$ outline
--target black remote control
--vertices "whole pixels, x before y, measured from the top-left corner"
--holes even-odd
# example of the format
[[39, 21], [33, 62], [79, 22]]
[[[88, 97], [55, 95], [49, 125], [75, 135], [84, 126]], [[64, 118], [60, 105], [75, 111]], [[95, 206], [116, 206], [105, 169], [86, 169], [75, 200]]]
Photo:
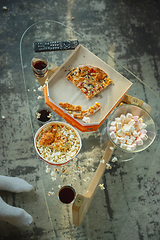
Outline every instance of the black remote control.
[[35, 42], [33, 45], [34, 51], [37, 52], [55, 51], [62, 50], [71, 50], [76, 48], [79, 44], [78, 40], [67, 40], [65, 41], [58, 41], [42, 42]]

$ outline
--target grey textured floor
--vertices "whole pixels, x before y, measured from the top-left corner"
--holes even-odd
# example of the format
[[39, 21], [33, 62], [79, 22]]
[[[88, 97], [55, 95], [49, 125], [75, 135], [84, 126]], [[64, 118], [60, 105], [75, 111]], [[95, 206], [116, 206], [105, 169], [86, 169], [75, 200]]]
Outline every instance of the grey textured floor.
[[[114, 234], [114, 230], [110, 228], [105, 231], [105, 223], [101, 228], [96, 227], [96, 221], [90, 224], [86, 221], [82, 229], [78, 230], [70, 226], [67, 228], [56, 228], [56, 218], [55, 221], [55, 230], [54, 234], [50, 231], [48, 226], [49, 222], [47, 212], [42, 208], [43, 194], [41, 187], [41, 180], [36, 175], [38, 168], [37, 162], [34, 162], [35, 155], [35, 151], [33, 147], [32, 133], [29, 120], [27, 103], [20, 61], [19, 46], [20, 40], [23, 33], [30, 25], [41, 20], [56, 20], [65, 24], [70, 19], [75, 18], [70, 22], [72, 28], [78, 32], [86, 34], [87, 39], [92, 41], [106, 50], [114, 43], [115, 49], [115, 58], [117, 59], [150, 87], [160, 96], [160, 1], [141, 0], [143, 1], [119, 0], [86, 0], [82, 1], [78, 0], [48, 0], [44, 1], [30, 0], [0, 0], [0, 19], [1, 21], [0, 30], [0, 106], [1, 116], [6, 116], [5, 120], [0, 117], [0, 174], [4, 175], [21, 177], [32, 184], [35, 191], [30, 194], [13, 194], [6, 192], [1, 192], [1, 195], [8, 204], [23, 208], [32, 215], [36, 216], [35, 221], [31, 228], [25, 229], [19, 229], [12, 226], [5, 222], [0, 221], [0, 239], [7, 240], [12, 239], [41, 239], [70, 239], [85, 240], [89, 239], [128, 240], [145, 240], [147, 239], [156, 240], [160, 239], [160, 197], [159, 156], [157, 153], [157, 160], [152, 167], [149, 173], [147, 180], [143, 186], [140, 186], [142, 190], [135, 207], [130, 216], [119, 238]], [[18, 127], [24, 124], [25, 128], [23, 131]], [[7, 6], [7, 10], [3, 10], [3, 6]], [[139, 174], [139, 184], [141, 183]]]

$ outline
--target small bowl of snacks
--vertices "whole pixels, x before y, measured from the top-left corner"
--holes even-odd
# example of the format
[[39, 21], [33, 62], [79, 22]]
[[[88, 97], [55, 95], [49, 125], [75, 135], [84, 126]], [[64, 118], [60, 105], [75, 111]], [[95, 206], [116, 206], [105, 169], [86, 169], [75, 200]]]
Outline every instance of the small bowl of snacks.
[[156, 136], [156, 126], [154, 121], [150, 114], [147, 111], [140, 107], [135, 105], [129, 104], [123, 104], [115, 109], [111, 114], [108, 119], [107, 128], [107, 132], [110, 139], [116, 147], [126, 152], [134, 153], [143, 151], [144, 150], [148, 148], [153, 142]]
[[49, 164], [59, 166], [67, 163], [72, 159], [78, 154], [80, 150], [82, 145], [80, 136], [77, 130], [70, 125], [66, 123], [62, 122], [58, 122], [54, 121], [55, 122], [50, 122], [45, 124], [40, 128], [38, 130], [34, 138], [34, 143], [36, 151], [42, 160], [43, 160]]

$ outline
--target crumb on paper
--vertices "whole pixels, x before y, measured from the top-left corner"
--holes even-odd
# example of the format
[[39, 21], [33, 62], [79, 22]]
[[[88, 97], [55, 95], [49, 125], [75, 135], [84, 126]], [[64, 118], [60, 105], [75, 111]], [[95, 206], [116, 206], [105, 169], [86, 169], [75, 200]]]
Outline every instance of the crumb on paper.
[[117, 157], [113, 157], [111, 161], [113, 162], [117, 162], [118, 158], [117, 160]]
[[5, 119], [5, 116], [3, 114], [2, 119]]
[[112, 168], [110, 164], [106, 163], [106, 169], [108, 170]]
[[105, 189], [104, 184], [99, 184], [99, 187], [102, 189], [100, 190], [104, 190]]
[[42, 96], [38, 96], [37, 99], [42, 99]]
[[35, 79], [36, 82], [38, 82], [38, 79]]

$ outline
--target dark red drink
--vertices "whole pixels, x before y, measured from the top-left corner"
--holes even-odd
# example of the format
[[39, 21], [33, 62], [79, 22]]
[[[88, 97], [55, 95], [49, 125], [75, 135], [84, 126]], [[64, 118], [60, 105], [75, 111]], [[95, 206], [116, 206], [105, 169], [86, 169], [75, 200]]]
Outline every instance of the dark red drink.
[[62, 203], [69, 204], [74, 200], [76, 194], [74, 189], [72, 187], [68, 186], [65, 186], [61, 188], [59, 192], [59, 199]]
[[37, 78], [41, 78], [47, 76], [48, 70], [48, 61], [45, 57], [41, 56], [42, 57], [34, 57], [31, 62], [31, 67], [33, 71], [33, 72]]
[[33, 68], [37, 68], [35, 69], [41, 70], [47, 67], [47, 64], [43, 61], [38, 61], [36, 62], [35, 62], [33, 66], [35, 67]]

